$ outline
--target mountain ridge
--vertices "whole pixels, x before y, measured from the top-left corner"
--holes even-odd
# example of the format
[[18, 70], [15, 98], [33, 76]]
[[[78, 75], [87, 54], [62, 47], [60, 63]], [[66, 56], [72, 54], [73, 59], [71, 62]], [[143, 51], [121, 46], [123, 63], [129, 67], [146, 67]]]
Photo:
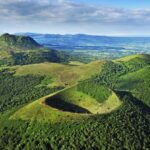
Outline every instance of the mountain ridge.
[[33, 39], [29, 36], [19, 36], [6, 33], [0, 36], [0, 45], [6, 47], [14, 47], [22, 49], [32, 49], [39, 48], [42, 46], [39, 44]]

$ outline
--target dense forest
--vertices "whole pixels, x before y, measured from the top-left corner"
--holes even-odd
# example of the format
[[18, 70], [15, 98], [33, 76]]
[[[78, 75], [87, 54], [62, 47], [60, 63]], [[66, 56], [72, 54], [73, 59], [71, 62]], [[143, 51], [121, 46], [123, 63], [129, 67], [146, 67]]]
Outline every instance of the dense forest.
[[15, 52], [11, 52], [10, 57], [6, 58], [0, 59], [0, 65], [7, 65], [9, 66], [18, 65], [35, 64], [35, 63], [48, 62], [67, 63], [69, 59], [69, 56], [64, 53], [65, 52], [50, 50], [31, 50], [29, 51]]
[[17, 107], [35, 100], [39, 98], [49, 94], [57, 90], [59, 90], [62, 88], [60, 87], [48, 88], [48, 87], [43, 85], [39, 86], [45, 78], [44, 76], [34, 75], [18, 76], [14, 76], [15, 71], [6, 69], [4, 69], [0, 71], [0, 104], [0, 113], [10, 109], [13, 108]]
[[64, 150], [68, 149], [89, 149], [87, 150], [95, 149], [114, 150], [118, 149], [122, 150], [123, 149], [131, 149], [135, 150], [139, 149], [148, 150], [150, 147], [150, 142], [149, 144], [150, 139], [149, 134], [150, 136], [150, 126], [149, 128], [150, 120], [150, 113], [149, 109], [143, 104], [139, 102], [133, 97], [129, 93], [119, 92], [118, 94], [121, 98], [123, 102], [123, 106], [118, 110], [110, 114], [102, 115], [96, 115], [89, 118], [85, 120], [81, 120], [76, 122], [65, 122], [53, 124], [47, 123], [40, 123], [33, 120], [32, 122], [22, 121], [14, 121], [10, 120], [6, 122], [0, 123], [1, 127], [0, 132], [0, 149], [13, 149], [14, 147], [19, 150], [26, 149], [37, 149], [41, 150], [60, 149]]

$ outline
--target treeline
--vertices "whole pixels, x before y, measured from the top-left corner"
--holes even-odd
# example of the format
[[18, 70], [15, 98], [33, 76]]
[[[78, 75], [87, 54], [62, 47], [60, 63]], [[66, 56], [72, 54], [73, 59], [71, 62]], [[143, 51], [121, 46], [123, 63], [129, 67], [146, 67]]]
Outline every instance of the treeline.
[[94, 76], [90, 79], [88, 80], [93, 81], [95, 81], [95, 83], [99, 83], [107, 86], [111, 88], [112, 89], [114, 89], [116, 85], [118, 82], [119, 77], [128, 73], [136, 71], [144, 67], [149, 65], [150, 63], [148, 62], [146, 62], [142, 60], [142, 61], [138, 59], [137, 60], [125, 62], [107, 62], [104, 66], [102, 70], [98, 75]]
[[44, 51], [40, 50], [42, 51], [38, 51], [34, 50], [35, 51], [25, 52], [21, 52], [15, 53], [13, 54], [14, 64], [12, 65], [20, 65], [31, 64], [35, 63], [48, 62], [56, 62], [58, 63], [63, 62], [67, 62], [68, 60], [68, 56], [62, 52], [60, 51], [50, 50]]
[[36, 50], [29, 51], [25, 51], [15, 52], [11, 51], [10, 56], [11, 57], [0, 59], [0, 65], [22, 65], [38, 63], [47, 62], [65, 63], [67, 63], [69, 60], [69, 55], [68, 55], [64, 52], [52, 50], [46, 50], [42, 49], [38, 50], [38, 49]]
[[52, 88], [51, 89], [45, 86], [37, 86], [41, 84], [42, 80], [46, 77], [37, 75], [31, 76], [33, 75], [19, 76], [14, 76], [14, 71], [11, 71], [6, 69], [0, 71], [0, 112], [3, 112], [12, 108], [14, 108], [16, 107], [37, 99], [55, 91], [61, 88], [62, 87]]

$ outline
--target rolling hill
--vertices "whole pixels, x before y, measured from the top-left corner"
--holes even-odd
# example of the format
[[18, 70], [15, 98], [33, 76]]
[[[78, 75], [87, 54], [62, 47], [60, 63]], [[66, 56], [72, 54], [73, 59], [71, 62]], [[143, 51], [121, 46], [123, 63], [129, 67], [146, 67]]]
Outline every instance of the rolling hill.
[[0, 149], [40, 149], [48, 150], [51, 149], [73, 150], [80, 149], [86, 149], [90, 150], [99, 149], [109, 150], [116, 149], [130, 149], [135, 150], [139, 149], [144, 150], [149, 149], [150, 133], [150, 99], [149, 101], [150, 93], [149, 91], [150, 55], [135, 55], [124, 58], [118, 60], [101, 62], [100, 61], [92, 62], [88, 64], [75, 63], [67, 64], [47, 63], [33, 64], [21, 66], [16, 66], [4, 68], [0, 70], [1, 75], [0, 79], [1, 83], [0, 96]]
[[69, 64], [51, 63], [43, 63], [27, 65], [11, 67], [16, 69], [16, 73], [15, 74], [16, 76], [25, 75], [42, 75], [47, 76], [52, 79], [50, 80], [53, 86], [70, 86], [77, 83], [77, 81], [83, 80], [92, 76], [100, 72], [102, 68], [102, 67], [105, 63], [105, 61], [96, 61], [86, 64], [75, 65]]

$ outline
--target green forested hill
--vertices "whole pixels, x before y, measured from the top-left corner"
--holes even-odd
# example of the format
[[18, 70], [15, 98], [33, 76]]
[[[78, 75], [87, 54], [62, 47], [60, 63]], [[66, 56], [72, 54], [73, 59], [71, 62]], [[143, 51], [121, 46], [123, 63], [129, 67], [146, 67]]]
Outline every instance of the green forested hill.
[[130, 73], [127, 74], [120, 77], [118, 81], [118, 84], [115, 86], [119, 89], [123, 90], [127, 90], [133, 93], [133, 95], [139, 99], [144, 102], [150, 107], [150, 98], [149, 94], [150, 90], [150, 66], [146, 66], [148, 67], [145, 67], [137, 71]]
[[125, 62], [123, 57], [123, 61], [119, 60], [112, 62], [110, 62], [106, 63], [101, 74], [98, 75], [92, 79], [91, 80], [99, 83], [102, 84], [106, 85], [111, 88], [116, 90], [127, 91], [131, 92], [133, 95], [145, 103], [150, 106], [149, 92], [150, 84], [150, 68], [149, 70], [150, 64], [150, 55], [141, 55], [137, 56], [137, 54], [135, 57], [126, 61]]
[[[0, 74], [1, 87], [0, 92], [0, 141], [0, 149], [16, 149], [20, 150], [24, 149], [51, 150], [49, 149], [68, 150], [72, 149], [74, 150], [81, 149], [94, 150], [146, 150], [150, 149], [150, 99], [149, 84], [150, 64], [150, 55], [136, 55], [109, 62], [101, 63], [94, 63], [78, 66], [71, 66], [65, 65], [61, 66], [55, 65], [60, 71], [56, 72], [54, 68], [43, 65], [47, 68], [42, 68], [42, 72], [39, 70], [32, 70], [31, 67], [36, 65], [23, 66], [22, 68], [13, 67], [5, 69], [1, 69]], [[57, 79], [63, 79], [62, 73], [70, 80], [70, 72], [75, 72], [77, 71], [83, 78], [76, 77], [77, 73], [71, 78], [77, 82], [70, 82], [62, 87], [54, 84], [54, 74]], [[94, 69], [94, 73], [90, 75], [92, 71], [92, 64]], [[86, 73], [83, 73], [84, 69]], [[89, 76], [85, 74], [90, 74]]]
[[68, 62], [69, 56], [65, 53], [61, 51], [52, 50], [45, 48], [40, 45], [30, 37], [24, 36], [19, 36], [7, 34], [4, 34], [0, 36], [0, 65], [21, 65], [38, 63], [43, 62]]
[[39, 44], [34, 40], [30, 37], [28, 36], [21, 36], [11, 35], [7, 33], [0, 36], [0, 48], [5, 47], [9, 47], [7, 48], [12, 47], [23, 49], [33, 49], [41, 47], [40, 44]]

